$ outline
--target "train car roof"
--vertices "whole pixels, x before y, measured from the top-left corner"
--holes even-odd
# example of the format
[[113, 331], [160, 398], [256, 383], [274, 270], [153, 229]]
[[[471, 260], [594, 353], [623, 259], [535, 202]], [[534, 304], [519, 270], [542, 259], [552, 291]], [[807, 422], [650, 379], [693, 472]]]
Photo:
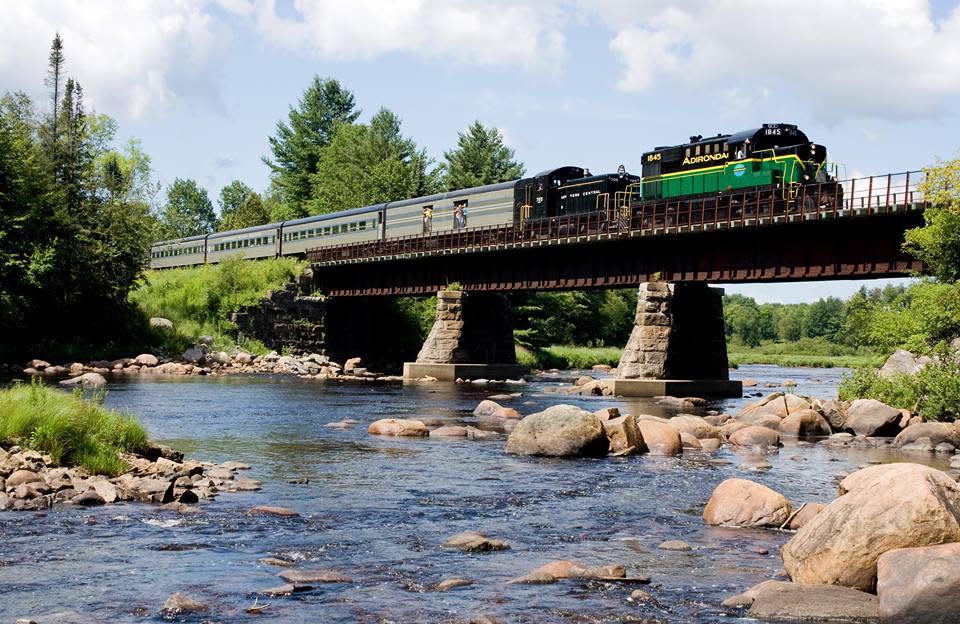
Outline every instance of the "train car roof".
[[282, 226], [286, 227], [318, 222], [374, 212], [391, 207], [400, 207], [430, 201], [436, 201], [446, 199], [453, 199], [481, 192], [489, 192], [512, 188], [516, 180], [439, 193], [427, 196], [394, 201], [302, 218], [216, 233], [166, 241], [157, 242], [152, 246], [166, 245], [195, 240], [201, 240], [207, 238], [216, 239], [272, 229]]
[[210, 239], [226, 237], [274, 229], [279, 228], [279, 221], [278, 223], [266, 224], [233, 230], [218, 232], [208, 235]]
[[208, 235], [196, 235], [187, 237], [162, 241], [158, 241], [152, 244], [151, 248], [153, 247], [169, 245], [206, 239]]

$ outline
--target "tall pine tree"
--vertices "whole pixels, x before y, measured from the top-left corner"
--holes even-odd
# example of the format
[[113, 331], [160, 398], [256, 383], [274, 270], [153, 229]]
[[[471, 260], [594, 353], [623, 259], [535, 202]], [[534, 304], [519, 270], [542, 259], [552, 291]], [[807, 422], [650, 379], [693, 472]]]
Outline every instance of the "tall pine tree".
[[517, 179], [523, 176], [524, 166], [514, 160], [514, 151], [503, 144], [503, 136], [496, 127], [486, 127], [477, 120], [468, 129], [466, 133], [459, 133], [457, 148], [444, 153], [442, 183], [445, 190], [456, 190]]
[[308, 213], [306, 206], [312, 195], [313, 178], [324, 149], [329, 145], [337, 125], [354, 123], [360, 112], [356, 108], [353, 94], [334, 79], [325, 79], [315, 76], [295, 109], [291, 106], [288, 116], [288, 124], [280, 120], [276, 126], [276, 134], [268, 139], [273, 157], [263, 159], [272, 171], [272, 182], [294, 216], [304, 216]]

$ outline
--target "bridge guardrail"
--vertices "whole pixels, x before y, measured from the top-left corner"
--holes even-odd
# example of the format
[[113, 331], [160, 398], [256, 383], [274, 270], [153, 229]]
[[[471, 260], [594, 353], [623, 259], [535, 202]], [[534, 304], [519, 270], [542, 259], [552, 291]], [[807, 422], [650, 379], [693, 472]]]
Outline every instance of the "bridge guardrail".
[[919, 185], [923, 178], [922, 170], [805, 185], [791, 195], [789, 188], [771, 192], [744, 191], [696, 198], [636, 203], [627, 210], [602, 211], [527, 221], [521, 225], [509, 224], [477, 227], [431, 234], [394, 237], [373, 241], [307, 249], [307, 258], [314, 263], [347, 263], [537, 245], [568, 243], [626, 237], [672, 234], [799, 221], [861, 217], [923, 208], [925, 204]]

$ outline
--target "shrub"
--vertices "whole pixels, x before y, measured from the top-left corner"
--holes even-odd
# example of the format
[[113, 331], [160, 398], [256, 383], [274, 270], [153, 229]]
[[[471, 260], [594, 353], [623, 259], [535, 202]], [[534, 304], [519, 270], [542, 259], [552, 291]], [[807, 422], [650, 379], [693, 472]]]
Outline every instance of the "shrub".
[[857, 369], [842, 380], [839, 390], [840, 399], [853, 400], [860, 398], [872, 398], [898, 408], [908, 409], [929, 421], [952, 421], [960, 417], [960, 365], [955, 354], [941, 351], [934, 360], [915, 374], [898, 374], [888, 378], [881, 377], [874, 369]]
[[148, 444], [146, 432], [131, 414], [114, 412], [103, 407], [103, 394], [95, 393], [87, 399], [79, 388], [71, 395], [45, 386], [38, 380], [29, 385], [19, 384], [0, 391], [0, 441], [6, 445], [17, 444], [49, 455], [55, 463], [67, 466], [80, 466], [92, 473], [116, 476], [128, 468], [118, 456], [118, 452], [142, 452]]
[[253, 261], [231, 258], [217, 264], [149, 272], [143, 285], [130, 294], [130, 298], [146, 315], [167, 318], [174, 323], [173, 331], [157, 328], [152, 329], [153, 342], [168, 352], [179, 352], [192, 344], [200, 335], [212, 335], [215, 348], [229, 348], [236, 344], [253, 353], [264, 353], [268, 350], [260, 342], [239, 337], [235, 326], [230, 320], [231, 314], [258, 303], [270, 289], [278, 289], [301, 272], [305, 264], [293, 258], [278, 258]]

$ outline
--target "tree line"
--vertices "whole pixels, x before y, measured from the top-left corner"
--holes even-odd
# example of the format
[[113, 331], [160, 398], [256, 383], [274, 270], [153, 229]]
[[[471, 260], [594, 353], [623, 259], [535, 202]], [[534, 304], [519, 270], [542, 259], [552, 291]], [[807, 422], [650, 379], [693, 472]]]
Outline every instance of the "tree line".
[[272, 172], [269, 189], [261, 194], [236, 179], [222, 189], [219, 198], [219, 218], [205, 190], [192, 180], [176, 179], [166, 190], [166, 200], [158, 215], [158, 237], [168, 239], [235, 229], [342, 210], [519, 178], [525, 169], [515, 158], [514, 151], [505, 145], [500, 131], [476, 121], [458, 135], [457, 147], [444, 152], [442, 163], [435, 163], [413, 139], [403, 135], [401, 118], [387, 108], [380, 108], [367, 123], [358, 123], [361, 113], [353, 94], [335, 79], [315, 77], [295, 107], [291, 106], [286, 119], [278, 122], [269, 142], [271, 154], [262, 159]]
[[155, 226], [149, 211], [158, 189], [151, 181], [150, 159], [135, 140], [116, 145], [117, 123], [107, 115], [86, 111], [82, 83], [68, 75], [63, 41], [57, 34], [51, 46], [45, 83], [50, 93], [47, 105], [42, 109], [23, 92], [5, 92], [0, 102], [0, 268], [0, 358], [19, 353], [27, 347], [53, 353], [70, 344], [73, 351], [86, 352], [93, 342], [100, 342], [134, 315], [126, 297], [144, 271]]

